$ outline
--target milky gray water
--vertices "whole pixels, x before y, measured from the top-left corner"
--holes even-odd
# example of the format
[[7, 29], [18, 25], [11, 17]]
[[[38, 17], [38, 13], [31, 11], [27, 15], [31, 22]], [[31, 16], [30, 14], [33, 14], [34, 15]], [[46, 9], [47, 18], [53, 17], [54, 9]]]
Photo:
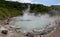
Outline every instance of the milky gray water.
[[28, 15], [23, 16], [13, 17], [10, 22], [10, 24], [15, 26], [19, 28], [21, 28], [22, 33], [23, 32], [27, 32], [35, 28], [43, 28], [50, 24], [55, 25], [54, 22], [56, 19], [57, 18], [51, 17], [47, 14], [39, 16], [32, 16], [30, 15], [26, 16]]

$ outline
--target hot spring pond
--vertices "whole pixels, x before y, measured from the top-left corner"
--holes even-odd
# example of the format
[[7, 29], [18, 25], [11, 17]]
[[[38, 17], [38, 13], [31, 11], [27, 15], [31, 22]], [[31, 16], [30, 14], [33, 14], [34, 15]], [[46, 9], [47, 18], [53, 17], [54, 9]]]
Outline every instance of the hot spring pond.
[[43, 15], [39, 17], [37, 16], [28, 16], [31, 18], [26, 18], [21, 16], [15, 17], [12, 18], [10, 22], [11, 25], [15, 25], [16, 27], [21, 28], [21, 31], [24, 32], [28, 32], [35, 28], [43, 28], [50, 24], [54, 25], [54, 22], [56, 19], [57, 18], [49, 17], [49, 15]]

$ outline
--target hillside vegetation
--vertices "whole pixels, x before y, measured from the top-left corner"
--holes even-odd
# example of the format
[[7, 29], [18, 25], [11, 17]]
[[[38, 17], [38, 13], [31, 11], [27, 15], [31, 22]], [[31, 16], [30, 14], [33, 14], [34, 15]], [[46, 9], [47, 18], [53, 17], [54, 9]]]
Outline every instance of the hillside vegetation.
[[[38, 13], [45, 14], [43, 13], [53, 14], [51, 15], [55, 14], [57, 11], [59, 15], [60, 10], [59, 6], [60, 8], [59, 4], [58, 6], [54, 5], [50, 6], [46, 6], [41, 4], [36, 4], [24, 3], [14, 2], [10, 1], [0, 0], [0, 20], [10, 18], [15, 16], [19, 16], [23, 15], [23, 12], [22, 11], [27, 9], [29, 4], [30, 6], [30, 13], [35, 13], [35, 15], [40, 14]], [[55, 13], [54, 12], [55, 9]]]
[[1, 2], [0, 0], [0, 19], [5, 19], [9, 18], [20, 15], [23, 15], [22, 10], [26, 9], [27, 8], [27, 4], [26, 4], [15, 2], [6, 1], [2, 0]]

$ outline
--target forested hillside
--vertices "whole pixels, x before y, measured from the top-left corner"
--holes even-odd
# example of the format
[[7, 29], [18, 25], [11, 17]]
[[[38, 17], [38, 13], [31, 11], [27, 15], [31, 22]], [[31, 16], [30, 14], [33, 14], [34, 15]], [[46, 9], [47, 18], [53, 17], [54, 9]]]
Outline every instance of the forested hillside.
[[[41, 13], [42, 14], [46, 13], [54, 15], [53, 14], [55, 13], [53, 12], [58, 12], [59, 15], [60, 11], [60, 6], [58, 5], [59, 6], [54, 5], [50, 6], [46, 6], [41, 4], [36, 4], [24, 3], [14, 2], [10, 1], [0, 0], [0, 20], [3, 19], [11, 18], [12, 17], [16, 16], [23, 15], [23, 12], [22, 11], [27, 9], [29, 4], [30, 6], [30, 13], [35, 13], [35, 15]], [[54, 10], [55, 10], [55, 11], [54, 11]]]
[[26, 9], [27, 8], [27, 4], [20, 3], [16, 2], [13, 2], [1, 0], [0, 3], [0, 19], [8, 19], [6, 18], [10, 17], [8, 18], [19, 15], [23, 15], [22, 10]]

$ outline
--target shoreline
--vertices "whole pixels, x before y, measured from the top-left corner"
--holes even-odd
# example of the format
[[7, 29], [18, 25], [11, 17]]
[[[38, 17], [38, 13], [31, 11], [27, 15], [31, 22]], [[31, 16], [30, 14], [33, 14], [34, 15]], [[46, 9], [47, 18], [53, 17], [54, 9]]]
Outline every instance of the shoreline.
[[[3, 28], [5, 29], [5, 28], [8, 29], [8, 31], [9, 32], [8, 35], [5, 36], [11, 37], [10, 36], [15, 36], [18, 37], [22, 35], [23, 37], [28, 37], [23, 34], [22, 34], [22, 32], [19, 31], [19, 29], [16, 29], [16, 28], [15, 29], [13, 25], [6, 24], [5, 26], [4, 21], [5, 23], [7, 22], [5, 20], [2, 21], [2, 20], [0, 20], [0, 27], [3, 27]], [[42, 35], [42, 37], [55, 37], [55, 36], [57, 37], [57, 36], [59, 37], [60, 35], [59, 34], [60, 34], [60, 29], [59, 28], [60, 28], [60, 26], [55, 26], [55, 29], [51, 33], [49, 33], [47, 35]], [[9, 31], [9, 28], [10, 26], [12, 27], [11, 29], [14, 29]], [[1, 36], [2, 34], [0, 34]], [[4, 27], [6, 27], [4, 28]], [[0, 30], [0, 31], [2, 31]], [[12, 35], [11, 34], [12, 33]], [[55, 35], [55, 34], [57, 34]], [[2, 22], [2, 23], [1, 22]], [[13, 34], [14, 34], [14, 35]], [[3, 36], [2, 37], [3, 37]]]
[[46, 35], [43, 37], [60, 37], [59, 33], [60, 35], [60, 26], [57, 26], [55, 30], [51, 33], [46, 36]]

